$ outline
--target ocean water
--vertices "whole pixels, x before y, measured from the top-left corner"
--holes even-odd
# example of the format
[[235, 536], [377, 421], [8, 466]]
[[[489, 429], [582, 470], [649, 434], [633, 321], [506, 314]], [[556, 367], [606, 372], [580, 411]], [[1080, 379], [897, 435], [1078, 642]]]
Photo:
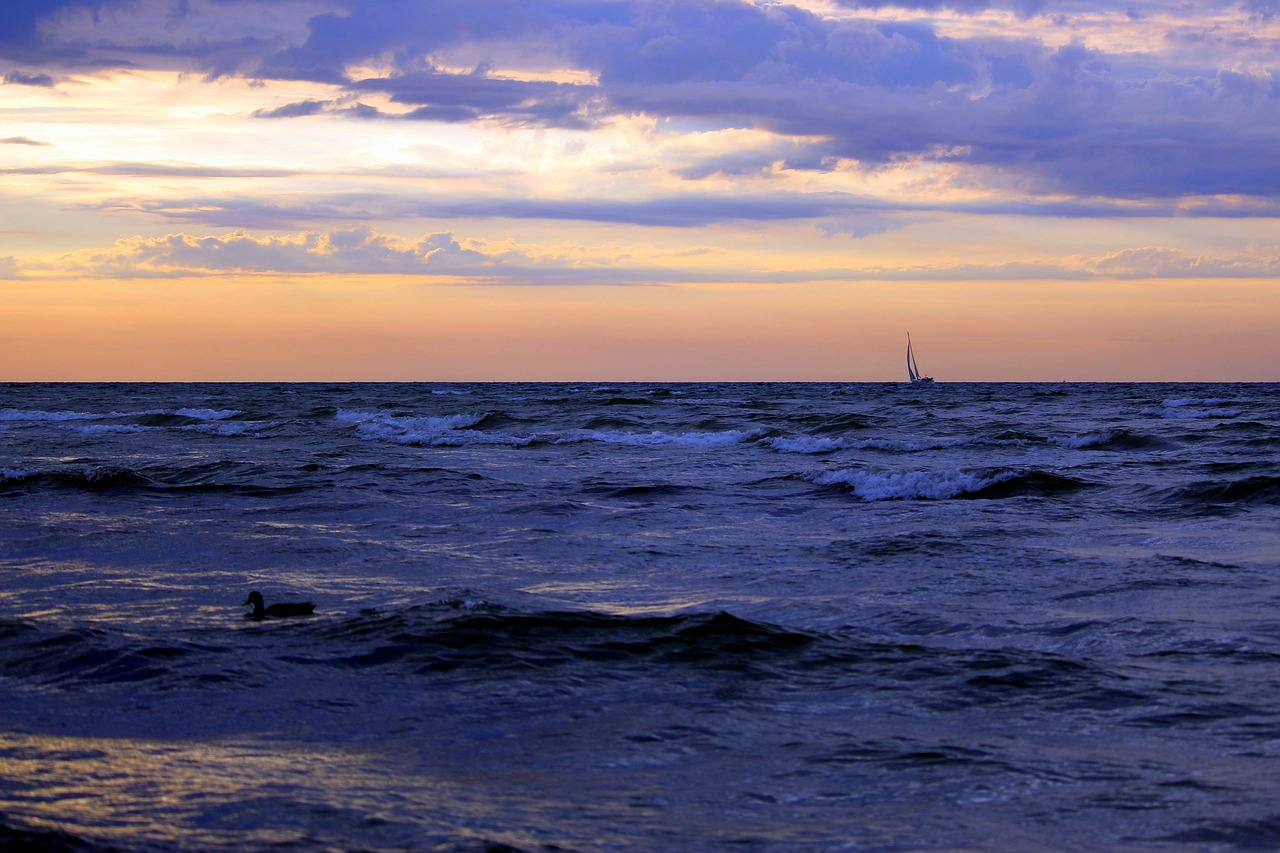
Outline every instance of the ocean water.
[[[568, 851], [1258, 850], [1280, 845], [1280, 385], [908, 384], [566, 384], [0, 385], [0, 846], [119, 851], [317, 850]], [[242, 603], [251, 589], [272, 601], [314, 601], [313, 617], [251, 621]]]

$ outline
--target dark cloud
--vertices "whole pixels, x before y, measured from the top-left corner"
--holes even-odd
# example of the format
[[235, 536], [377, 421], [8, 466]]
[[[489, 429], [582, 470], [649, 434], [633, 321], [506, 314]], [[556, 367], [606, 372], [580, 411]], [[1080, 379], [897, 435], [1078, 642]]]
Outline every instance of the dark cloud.
[[263, 118], [292, 118], [316, 115], [324, 112], [333, 106], [334, 101], [310, 100], [292, 103], [272, 109], [261, 109], [254, 111], [253, 116]]
[[487, 119], [499, 119], [522, 124], [564, 127], [586, 127], [589, 123], [583, 113], [595, 92], [591, 88], [562, 84], [490, 78], [482, 73], [457, 74], [440, 72], [433, 69], [387, 78], [371, 78], [351, 82], [348, 87], [355, 92], [379, 92], [389, 96], [393, 103], [417, 107], [404, 116], [409, 118], [453, 122]]
[[95, 207], [109, 210], [143, 212], [173, 221], [213, 227], [251, 227], [286, 229], [317, 222], [344, 221], [377, 221], [400, 216], [444, 220], [465, 218], [482, 219], [497, 218], [618, 223], [654, 227], [688, 227], [728, 222], [777, 221], [815, 219], [879, 204], [839, 194], [748, 195], [744, 194], [672, 196], [622, 203], [608, 199], [538, 199], [435, 197], [426, 201], [373, 193], [349, 193], [299, 197], [219, 196], [109, 200]]
[[259, 73], [264, 77], [338, 83], [346, 81], [346, 66], [375, 57], [389, 57], [404, 71], [413, 71], [423, 56], [459, 43], [532, 40], [555, 40], [564, 30], [625, 21], [628, 5], [611, 0], [546, 0], [534, 4], [525, 0], [377, 0], [373, 2], [347, 1], [343, 12], [318, 15], [308, 21], [308, 37], [302, 44], [273, 52], [263, 60]]
[[44, 87], [51, 87], [55, 84], [53, 77], [47, 74], [27, 72], [15, 69], [6, 73], [3, 80], [4, 84]]
[[312, 99], [286, 104], [276, 108], [255, 110], [252, 114], [255, 118], [276, 119], [287, 119], [325, 114], [346, 116], [363, 119], [391, 118], [396, 116], [387, 115], [377, 108], [345, 99], [317, 100]]
[[40, 21], [70, 7], [98, 8], [101, 4], [100, 0], [13, 0], [0, 4], [0, 48], [11, 50], [32, 47], [38, 42], [37, 26]]
[[839, 192], [785, 193], [710, 193], [694, 191], [683, 195], [668, 194], [636, 201], [620, 201], [607, 198], [570, 198], [560, 199], [463, 196], [437, 193], [426, 199], [376, 192], [313, 194], [296, 193], [208, 194], [199, 196], [118, 198], [94, 205], [93, 209], [140, 213], [172, 222], [216, 228], [248, 227], [282, 231], [337, 222], [377, 222], [402, 218], [447, 221], [491, 219], [594, 222], [660, 228], [690, 228], [727, 223], [813, 222], [826, 232], [862, 235], [885, 230], [903, 218], [944, 213], [1054, 218], [1211, 217], [1225, 218], [1280, 217], [1280, 203], [1227, 200], [1182, 201], [1149, 200], [1137, 202], [1099, 198], [1086, 201], [1021, 199], [954, 202], [892, 201]]
[[[97, 50], [140, 62], [182, 57], [213, 76], [237, 71], [260, 78], [328, 83], [345, 90], [255, 112], [258, 117], [280, 119], [326, 114], [448, 122], [490, 121], [541, 127], [582, 128], [617, 114], [643, 114], [714, 127], [745, 126], [810, 140], [782, 160], [793, 168], [825, 169], [847, 159], [872, 169], [918, 160], [977, 166], [970, 178], [1028, 193], [1168, 200], [1203, 195], [1280, 196], [1280, 89], [1267, 65], [1242, 62], [1222, 39], [1258, 39], [1243, 26], [1227, 37], [1189, 17], [1163, 41], [1170, 56], [1200, 37], [1196, 62], [1166, 63], [1163, 57], [1106, 54], [1080, 41], [1055, 49], [1032, 35], [948, 35], [927, 20], [885, 21], [883, 17], [823, 18], [792, 5], [716, 0], [337, 0], [338, 10], [297, 21], [293, 42], [257, 35], [185, 38], [140, 49], [105, 25], [92, 34], [97, 43], [42, 42], [40, 23], [72, 9], [124, 8], [124, 0], [30, 0], [0, 6], [0, 52], [45, 60], [22, 62], [32, 67], [51, 68], [64, 53], [86, 61]], [[1143, 19], [1170, 4], [1148, 0], [840, 0], [846, 8], [972, 14], [994, 11], [1042, 17], [1050, 28], [1088, 12]], [[490, 67], [530, 57], [595, 74], [598, 83], [577, 85], [505, 78]], [[1257, 21], [1274, 19], [1280, 0], [1203, 0], [1187, 9]], [[776, 161], [728, 157], [671, 167], [687, 178], [749, 174]], [[433, 64], [453, 50], [481, 61], [474, 73], [457, 73]], [[261, 6], [244, 0], [217, 0], [228, 22]], [[372, 64], [389, 69], [383, 76], [349, 77], [352, 68]], [[14, 72], [12, 82], [43, 82], [43, 72]], [[352, 102], [387, 97], [398, 111]], [[1237, 45], [1269, 58], [1267, 41]], [[182, 17], [183, 3], [156, 6]], [[278, 1], [280, 10], [304, 8]]]
[[11, 136], [13, 137], [0, 138], [0, 144], [20, 145], [29, 146], [50, 146], [51, 143], [35, 140], [22, 136]]

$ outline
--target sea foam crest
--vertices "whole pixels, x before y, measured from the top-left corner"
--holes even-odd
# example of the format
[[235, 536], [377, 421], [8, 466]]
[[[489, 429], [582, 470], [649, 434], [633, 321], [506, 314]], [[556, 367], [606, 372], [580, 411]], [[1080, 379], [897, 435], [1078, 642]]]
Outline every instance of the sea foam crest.
[[761, 443], [782, 452], [805, 454], [815, 454], [832, 452], [842, 449], [847, 446], [844, 440], [810, 436], [798, 436], [788, 437], [777, 436], [764, 439]]
[[645, 433], [603, 430], [584, 430], [568, 434], [556, 440], [556, 445], [587, 441], [594, 441], [611, 444], [642, 446], [655, 446], [670, 445], [707, 447], [737, 445], [758, 440], [765, 435], [765, 430], [728, 430], [721, 432], [668, 433], [660, 431]]
[[78, 420], [89, 420], [107, 417], [107, 415], [70, 411], [29, 411], [8, 408], [0, 410], [0, 421], [21, 422], [60, 422]]
[[208, 422], [204, 423], [192, 424], [180, 428], [184, 430], [225, 437], [242, 435], [254, 428], [262, 428], [262, 424], [255, 425], [243, 423], [229, 423]]
[[867, 449], [885, 451], [897, 453], [947, 449], [964, 446], [969, 443], [969, 439], [943, 439], [921, 440], [891, 439], [866, 439], [848, 443], [853, 449]]
[[1146, 409], [1141, 413], [1172, 419], [1194, 420], [1199, 419], [1226, 419], [1240, 417], [1242, 411], [1228, 408], [1231, 401], [1225, 398], [1170, 398], [1162, 401], [1162, 409]]
[[1018, 476], [1014, 471], [968, 471], [962, 470], [906, 471], [841, 470], [816, 474], [806, 478], [818, 485], [846, 487], [861, 500], [868, 502], [899, 500], [945, 500], [976, 492]]
[[355, 424], [357, 434], [364, 438], [417, 446], [462, 446], [487, 444], [492, 445], [524, 446], [533, 442], [533, 437], [498, 432], [493, 433], [470, 429], [486, 419], [486, 414], [461, 414], [438, 417], [424, 417], [339, 410], [335, 415], [336, 421]]
[[812, 436], [766, 437], [761, 443], [782, 452], [806, 454], [815, 454], [832, 452], [844, 449], [881, 451], [891, 453], [912, 453], [953, 448], [963, 446], [970, 442], [966, 439], [926, 439], [918, 440], [873, 438], [856, 440], [836, 439]]
[[189, 408], [179, 408], [172, 413], [178, 416], [192, 418], [200, 420], [213, 421], [225, 420], [242, 414], [241, 410], [229, 409], [223, 409], [219, 410], [211, 409]]
[[1228, 402], [1225, 398], [1171, 398], [1162, 401], [1162, 405], [1168, 408], [1178, 408], [1192, 406], [1215, 406], [1222, 405]]
[[144, 432], [152, 428], [134, 424], [88, 424], [81, 426], [75, 427], [75, 431], [87, 436], [101, 434], [128, 434]]
[[1105, 431], [1064, 436], [1048, 437], [1048, 443], [1069, 449], [1085, 449], [1102, 447], [1114, 441], [1125, 434], [1124, 430], [1114, 429]]

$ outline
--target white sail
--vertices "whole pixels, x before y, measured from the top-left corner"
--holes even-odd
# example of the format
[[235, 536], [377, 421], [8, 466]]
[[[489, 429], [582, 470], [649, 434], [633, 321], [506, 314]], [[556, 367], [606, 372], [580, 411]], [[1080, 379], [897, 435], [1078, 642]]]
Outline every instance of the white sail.
[[907, 362], [910, 383], [930, 383], [934, 381], [932, 377], [922, 375], [916, 362], [909, 333], [908, 332]]

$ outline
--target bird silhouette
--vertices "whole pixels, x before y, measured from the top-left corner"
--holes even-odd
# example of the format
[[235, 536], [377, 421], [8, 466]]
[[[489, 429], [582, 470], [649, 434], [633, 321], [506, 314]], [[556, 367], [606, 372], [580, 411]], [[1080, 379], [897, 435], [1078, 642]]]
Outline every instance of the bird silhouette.
[[251, 591], [243, 605], [253, 605], [253, 612], [246, 614], [246, 618], [259, 621], [266, 617], [276, 618], [312, 615], [315, 607], [313, 602], [277, 603], [265, 608], [263, 596], [257, 591]]

